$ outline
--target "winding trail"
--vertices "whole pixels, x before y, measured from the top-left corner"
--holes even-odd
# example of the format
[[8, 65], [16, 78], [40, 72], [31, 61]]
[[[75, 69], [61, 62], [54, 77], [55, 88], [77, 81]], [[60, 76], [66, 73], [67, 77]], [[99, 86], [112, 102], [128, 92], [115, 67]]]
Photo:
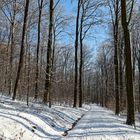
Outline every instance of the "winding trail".
[[140, 123], [139, 126], [137, 129], [135, 129], [131, 126], [126, 125], [125, 122], [125, 118], [120, 118], [122, 117], [115, 116], [113, 112], [104, 108], [95, 105], [91, 105], [91, 109], [80, 119], [75, 127], [70, 131], [69, 131], [67, 136], [62, 139], [82, 140], [122, 140], [140, 140]]

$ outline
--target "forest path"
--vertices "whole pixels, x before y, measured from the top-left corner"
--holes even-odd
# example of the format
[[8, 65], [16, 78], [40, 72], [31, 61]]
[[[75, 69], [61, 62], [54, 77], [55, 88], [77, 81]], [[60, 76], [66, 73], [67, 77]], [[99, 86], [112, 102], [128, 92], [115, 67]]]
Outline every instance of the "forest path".
[[135, 129], [131, 126], [126, 125], [125, 123], [125, 119], [117, 116], [111, 111], [101, 107], [95, 105], [91, 105], [91, 109], [79, 120], [77, 124], [72, 130], [68, 132], [68, 135], [63, 139], [82, 140], [86, 140], [90, 139], [95, 140], [133, 140], [140, 140], [140, 127], [136, 129]]

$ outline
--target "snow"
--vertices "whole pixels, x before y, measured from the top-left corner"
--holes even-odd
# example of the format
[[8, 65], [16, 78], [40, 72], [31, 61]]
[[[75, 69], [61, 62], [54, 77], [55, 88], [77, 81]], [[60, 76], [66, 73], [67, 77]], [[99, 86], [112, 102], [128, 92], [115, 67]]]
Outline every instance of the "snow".
[[[5, 140], [140, 140], [140, 123], [137, 123], [136, 129], [131, 126], [125, 125], [125, 117], [115, 116], [113, 112], [109, 110], [98, 106], [94, 104], [88, 106], [86, 105], [82, 108], [76, 108], [57, 106], [52, 106], [52, 108], [48, 108], [48, 106], [41, 104], [34, 103], [30, 103], [30, 106], [28, 107], [25, 102], [17, 101], [13, 101], [9, 98], [4, 96], [0, 98], [0, 139]], [[68, 135], [64, 137], [63, 135], [65, 131], [71, 129], [73, 123], [83, 115], [84, 115], [78, 122], [74, 128], [70, 131], [68, 131]]]
[[71, 128], [72, 124], [73, 123], [84, 113], [88, 110], [88, 106], [84, 106], [86, 107], [81, 109], [76, 109], [68, 107], [54, 106], [51, 109], [46, 106], [42, 104], [37, 104], [33, 103], [28, 107], [25, 102], [17, 101], [12, 101], [10, 98], [6, 97], [1, 97], [0, 104], [0, 137], [3, 140], [42, 140], [57, 139], [63, 137], [63, 135], [64, 131], [70, 128]]
[[125, 118], [114, 115], [114, 112], [111, 111], [107, 109], [100, 107], [96, 105], [91, 105], [91, 109], [89, 110], [87, 114], [86, 113], [82, 119], [81, 119], [73, 130], [69, 132], [69, 135], [64, 139], [73, 140], [140, 140], [140, 125], [138, 122], [137, 125], [138, 125], [136, 129], [131, 126], [125, 124]]

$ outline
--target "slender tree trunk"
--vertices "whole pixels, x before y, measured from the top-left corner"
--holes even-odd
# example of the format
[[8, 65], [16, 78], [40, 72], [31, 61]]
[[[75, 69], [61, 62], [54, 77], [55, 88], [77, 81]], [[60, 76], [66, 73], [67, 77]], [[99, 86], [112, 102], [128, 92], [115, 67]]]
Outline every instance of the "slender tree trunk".
[[82, 80], [83, 82], [82, 78], [83, 74], [82, 76], [83, 66], [83, 48], [82, 50], [83, 47], [83, 43], [81, 42], [80, 48], [81, 46], [80, 51], [80, 61], [79, 74], [79, 107], [82, 107], [82, 95], [83, 97], [82, 93], [83, 95], [82, 86]]
[[104, 106], [104, 82], [103, 78], [104, 76], [103, 71], [103, 67], [101, 65], [101, 104], [103, 108]]
[[83, 94], [82, 96], [83, 92], [82, 89], [83, 77], [82, 79], [83, 75], [83, 14], [81, 18], [80, 29], [80, 59], [79, 74], [79, 107], [82, 107], [82, 98]]
[[[8, 83], [9, 85], [8, 81], [9, 83], [9, 79], [10, 78], [8, 69], [9, 69], [10, 64], [8, 63], [6, 66], [5, 74], [6, 76], [4, 84], [4, 86], [7, 92], [7, 89], [8, 87], [9, 89], [8, 88], [9, 92], [10, 90], [9, 91], [10, 88], [9, 87]], [[10, 32], [8, 36], [8, 40], [6, 52], [8, 54], [6, 56], [8, 60], [8, 62], [10, 62], [8, 58], [9, 58], [9, 48], [11, 36], [11, 30], [10, 28]], [[9, 78], [7, 77], [9, 76]], [[9, 94], [10, 96], [10, 93]], [[7, 85], [8, 85], [8, 86], [7, 86]]]
[[118, 77], [119, 79], [118, 70], [118, 34], [117, 32], [115, 36], [114, 34], [114, 60], [115, 74], [115, 89], [116, 101], [115, 114], [118, 115], [120, 111], [120, 102], [119, 87], [119, 81]]
[[[53, 44], [52, 57], [52, 72], [54, 72], [54, 62], [55, 54], [56, 42], [56, 37], [55, 28], [53, 32], [54, 33]], [[53, 77], [53, 74], [52, 75]]]
[[26, 71], [26, 75], [24, 76], [27, 76], [27, 80], [25, 79], [27, 83], [26, 94], [27, 92], [26, 97], [26, 102], [28, 107], [29, 105], [29, 99], [30, 85], [30, 43], [28, 43], [28, 38], [30, 38], [30, 35], [29, 37], [28, 32], [26, 32], [26, 55], [25, 59], [26, 63], [26, 69], [25, 69]]
[[9, 83], [9, 95], [11, 95], [12, 87], [12, 74], [13, 60], [13, 51], [14, 39], [13, 41], [14, 37], [14, 34], [13, 36], [14, 32], [14, 23], [12, 23], [11, 26], [11, 43], [10, 47], [11, 45], [10, 54], [9, 67], [10, 72], [9, 73], [9, 81], [8, 79]]
[[26, 4], [24, 14], [24, 20], [22, 34], [21, 49], [20, 54], [20, 58], [18, 68], [16, 79], [15, 86], [14, 87], [14, 91], [12, 99], [15, 100], [16, 96], [16, 94], [18, 86], [20, 76], [21, 70], [22, 66], [23, 68], [23, 63], [24, 49], [24, 43], [25, 39], [26, 27], [28, 14], [29, 4], [29, 0], [26, 0]]
[[11, 42], [10, 47], [11, 47], [10, 52], [10, 56], [9, 65], [10, 63], [9, 67], [10, 65], [9, 70], [10, 68], [9, 77], [9, 95], [11, 95], [12, 89], [12, 83], [13, 85], [12, 81], [12, 77], [13, 63], [13, 51], [14, 53], [13, 49], [15, 48], [13, 48], [15, 44], [14, 45], [15, 41], [14, 40], [15, 36], [14, 38], [15, 30], [15, 25], [16, 11], [16, 0], [13, 1], [13, 7], [12, 5], [13, 10], [13, 14], [11, 22], [11, 27], [10, 31], [11, 29], [10, 33], [11, 37]]
[[79, 30], [78, 31], [79, 26], [79, 22], [80, 10], [81, 0], [78, 0], [77, 10], [76, 25], [75, 40], [75, 73], [74, 88], [74, 100], [73, 107], [76, 107], [77, 103], [77, 94], [78, 88], [77, 90], [78, 78], [78, 44]]
[[108, 75], [107, 68], [105, 68], [106, 77], [105, 78], [105, 107], [107, 107], [108, 97], [107, 99], [108, 93]]
[[123, 105], [123, 93], [124, 95], [123, 90], [123, 72], [122, 63], [123, 59], [122, 54], [123, 56], [122, 52], [123, 48], [123, 42], [121, 38], [121, 44], [119, 50], [119, 86], [120, 100], [120, 107], [121, 111], [123, 108], [122, 103]]
[[119, 20], [118, 16], [119, 12], [119, 0], [116, 0], [115, 16], [114, 33], [114, 60], [115, 74], [115, 89], [116, 101], [115, 114], [118, 115], [120, 111], [120, 103], [119, 88], [119, 81], [118, 77], [119, 79], [118, 72], [118, 26]]
[[28, 68], [27, 75], [28, 79], [27, 82], [28, 80], [27, 91], [27, 106], [29, 106], [29, 100], [30, 86], [30, 50], [28, 53]]
[[35, 85], [35, 94], [34, 98], [37, 99], [38, 95], [38, 81], [39, 69], [39, 65], [38, 67], [39, 63], [39, 56], [40, 42], [40, 37], [41, 23], [42, 10], [43, 4], [43, 0], [41, 0], [41, 3], [40, 0], [38, 0], [39, 13], [38, 24], [38, 37], [37, 46], [37, 50], [36, 54], [37, 52], [36, 65], [36, 70]]
[[51, 106], [50, 99], [50, 94], [51, 82], [51, 78], [52, 62], [52, 44], [53, 30], [54, 14], [54, 1], [52, 0], [50, 0], [50, 7], [49, 11], [50, 10], [49, 29], [48, 41], [47, 54], [47, 60], [46, 73], [45, 88], [44, 96], [43, 101], [45, 104], [48, 100], [49, 102], [49, 106]]
[[122, 25], [124, 33], [125, 49], [124, 48], [125, 52], [125, 62], [126, 68], [125, 66], [126, 78], [126, 84], [127, 100], [127, 119], [126, 123], [129, 125], [135, 125], [135, 115], [134, 102], [133, 85], [133, 77], [132, 79], [133, 75], [132, 70], [131, 53], [130, 36], [129, 30], [128, 27], [127, 17], [126, 8], [126, 0], [121, 0], [121, 15]]
[[97, 92], [96, 90], [97, 94], [96, 92], [97, 96], [96, 94], [97, 98], [97, 106], [99, 103], [99, 81], [97, 76], [96, 83], [97, 81], [97, 87], [96, 88]]
[[44, 46], [44, 42], [40, 48], [40, 76], [41, 80], [43, 76], [42, 68], [43, 70], [43, 58]]

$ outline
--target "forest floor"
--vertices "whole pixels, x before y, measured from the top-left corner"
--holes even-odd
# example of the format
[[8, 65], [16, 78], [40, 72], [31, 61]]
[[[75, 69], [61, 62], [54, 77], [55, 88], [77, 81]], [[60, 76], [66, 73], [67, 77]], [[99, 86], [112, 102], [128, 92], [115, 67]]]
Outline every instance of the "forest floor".
[[134, 128], [125, 124], [125, 117], [115, 116], [113, 112], [107, 109], [100, 107], [96, 105], [86, 105], [82, 108], [76, 108], [76, 109], [69, 107], [56, 106], [56, 105], [51, 108], [42, 104], [30, 103], [30, 106], [27, 106], [25, 102], [17, 101], [13, 101], [8, 97], [2, 96], [0, 99], [0, 140], [63, 140], [70, 140], [68, 139], [77, 140], [140, 140], [140, 123], [138, 122], [136, 123], [137, 127]]
[[73, 130], [68, 133], [67, 139], [78, 140], [140, 140], [140, 123], [136, 122], [137, 127], [135, 128], [131, 126], [125, 124], [125, 118], [123, 117], [114, 115], [114, 112], [111, 111], [105, 108], [100, 107], [96, 105], [91, 105], [89, 110], [77, 124]]

